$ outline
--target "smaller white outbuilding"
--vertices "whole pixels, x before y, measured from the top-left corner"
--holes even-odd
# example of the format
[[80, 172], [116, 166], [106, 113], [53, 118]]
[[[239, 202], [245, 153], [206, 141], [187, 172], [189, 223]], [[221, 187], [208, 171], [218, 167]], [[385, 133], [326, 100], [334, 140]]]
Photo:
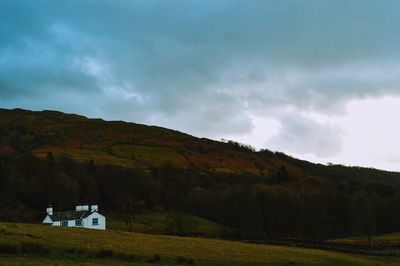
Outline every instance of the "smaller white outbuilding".
[[51, 206], [46, 209], [46, 216], [42, 223], [44, 224], [48, 224], [52, 226], [76, 227], [105, 230], [106, 228], [106, 219], [103, 215], [98, 212], [98, 205], [91, 205], [89, 209], [89, 205], [77, 205], [75, 211], [53, 212], [53, 208]]

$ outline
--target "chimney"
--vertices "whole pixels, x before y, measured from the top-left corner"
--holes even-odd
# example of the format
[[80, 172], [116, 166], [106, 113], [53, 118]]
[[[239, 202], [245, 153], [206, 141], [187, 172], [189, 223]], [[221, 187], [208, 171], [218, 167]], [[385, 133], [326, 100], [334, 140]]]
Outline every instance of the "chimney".
[[91, 212], [98, 211], [98, 205], [91, 205]]
[[82, 205], [81, 208], [82, 206], [82, 211], [89, 211], [89, 205]]
[[51, 205], [50, 206], [46, 208], [46, 213], [49, 215], [53, 215], [53, 209]]

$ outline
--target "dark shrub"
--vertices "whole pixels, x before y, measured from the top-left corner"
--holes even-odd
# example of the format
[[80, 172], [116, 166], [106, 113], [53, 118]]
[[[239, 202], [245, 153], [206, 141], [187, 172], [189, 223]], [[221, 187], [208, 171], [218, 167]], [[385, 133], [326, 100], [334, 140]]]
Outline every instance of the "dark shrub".
[[159, 263], [161, 260], [161, 256], [159, 254], [155, 254], [149, 261], [149, 263]]
[[186, 264], [191, 265], [195, 264], [194, 263], [194, 259], [190, 258], [187, 258], [186, 260]]
[[21, 251], [24, 254], [44, 254], [48, 253], [48, 250], [44, 247], [42, 243], [35, 242], [31, 242], [25, 241], [27, 242], [22, 242], [20, 243]]
[[85, 254], [85, 251], [82, 249], [76, 248], [72, 247], [74, 248], [69, 248], [65, 249], [65, 252], [68, 253], [72, 254], [81, 255]]
[[114, 257], [116, 257], [123, 260], [132, 261], [140, 259], [134, 255], [130, 254], [123, 253], [119, 252], [120, 253], [116, 253], [115, 252]]
[[190, 265], [194, 264], [194, 260], [191, 258], [187, 258], [179, 256], [178, 256], [176, 260], [176, 263], [179, 264], [185, 264]]
[[0, 243], [0, 255], [1, 253], [6, 254], [17, 254], [18, 252], [18, 247], [14, 245], [10, 244]]
[[186, 259], [184, 257], [178, 256], [176, 260], [176, 263], [179, 264], [185, 264], [186, 263]]
[[101, 258], [104, 258], [113, 257], [114, 253], [112, 250], [108, 249], [103, 249], [99, 251], [96, 255]]
[[66, 251], [64, 252], [74, 254], [76, 250], [75, 248], [68, 248], [64, 250]]

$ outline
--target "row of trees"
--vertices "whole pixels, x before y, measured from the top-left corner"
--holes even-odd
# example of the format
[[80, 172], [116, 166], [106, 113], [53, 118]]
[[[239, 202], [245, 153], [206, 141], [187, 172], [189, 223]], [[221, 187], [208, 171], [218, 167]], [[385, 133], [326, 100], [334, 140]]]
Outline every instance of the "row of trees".
[[[110, 166], [98, 166], [92, 161], [82, 164], [65, 157], [56, 158], [50, 152], [45, 160], [41, 160], [30, 154], [0, 155], [0, 220], [37, 221], [42, 217], [44, 208], [51, 203], [58, 209], [70, 209], [77, 203], [99, 203], [105, 212], [117, 212], [126, 215], [128, 224], [131, 216], [140, 212], [150, 210], [182, 211], [200, 216], [220, 223], [228, 227], [238, 236], [246, 236], [276, 238], [282, 237], [320, 239], [396, 231], [400, 230], [400, 193], [398, 187], [375, 182], [366, 184], [349, 181], [345, 183], [332, 180], [325, 182], [290, 176], [284, 167], [264, 177], [200, 172], [193, 170], [181, 170], [168, 165], [162, 168], [155, 168], [147, 170], [127, 169]], [[182, 234], [182, 229], [176, 232]], [[176, 219], [177, 225], [181, 221]]]

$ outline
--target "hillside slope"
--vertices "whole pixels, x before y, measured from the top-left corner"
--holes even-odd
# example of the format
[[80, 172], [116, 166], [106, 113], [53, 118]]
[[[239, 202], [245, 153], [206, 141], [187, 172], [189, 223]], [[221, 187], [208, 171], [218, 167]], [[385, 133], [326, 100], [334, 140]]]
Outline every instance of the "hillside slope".
[[99, 119], [90, 119], [83, 116], [52, 111], [45, 111], [37, 112], [19, 109], [0, 109], [0, 152], [29, 152], [43, 159], [50, 151], [56, 156], [64, 155], [81, 162], [92, 160], [99, 164], [110, 164], [130, 168], [140, 168], [145, 169], [172, 166], [177, 168], [240, 174], [266, 175], [280, 171], [283, 167], [290, 174], [299, 178], [310, 177], [324, 177], [342, 179], [353, 178], [357, 179], [370, 178], [391, 183], [400, 184], [400, 174], [397, 173], [357, 167], [327, 166], [301, 161], [283, 154], [266, 151], [256, 152], [235, 142], [226, 143], [203, 138], [198, 138], [176, 131], [164, 128], [119, 121], [106, 121]]
[[302, 170], [276, 158], [266, 158], [260, 154], [234, 145], [205, 139], [201, 139], [176, 131], [154, 126], [149, 126], [119, 121], [106, 121], [99, 119], [91, 119], [81, 116], [52, 111], [35, 112], [18, 109], [10, 110], [0, 109], [0, 151], [13, 152], [21, 151], [30, 152], [40, 157], [44, 157], [50, 151], [57, 155], [67, 155], [76, 160], [81, 161], [93, 160], [100, 164], [111, 164], [125, 167], [136, 168], [162, 167], [169, 164], [179, 168], [209, 169], [225, 172], [247, 172], [255, 174], [262, 174], [268, 170], [277, 169], [283, 165], [287, 166], [290, 171], [300, 171]]

